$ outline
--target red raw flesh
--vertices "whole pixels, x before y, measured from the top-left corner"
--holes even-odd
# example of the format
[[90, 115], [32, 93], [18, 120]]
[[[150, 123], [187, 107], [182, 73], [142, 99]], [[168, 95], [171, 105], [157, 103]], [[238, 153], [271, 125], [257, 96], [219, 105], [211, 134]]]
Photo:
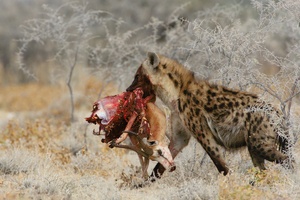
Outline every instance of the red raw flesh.
[[[103, 98], [96, 102], [94, 104], [91, 116], [85, 119], [90, 123], [99, 124], [99, 132], [93, 132], [99, 135], [102, 129], [105, 133], [105, 137], [101, 142], [107, 143], [115, 139], [119, 138], [123, 131], [127, 128], [132, 131], [138, 133], [142, 137], [146, 137], [150, 134], [149, 123], [145, 116], [145, 111], [146, 103], [154, 99], [150, 96], [146, 98], [143, 98], [143, 91], [140, 87], [130, 92], [124, 92], [120, 94]], [[101, 119], [97, 115], [100, 109], [104, 110], [106, 114], [107, 122], [103, 123], [103, 119]], [[129, 126], [129, 122], [133, 122]]]

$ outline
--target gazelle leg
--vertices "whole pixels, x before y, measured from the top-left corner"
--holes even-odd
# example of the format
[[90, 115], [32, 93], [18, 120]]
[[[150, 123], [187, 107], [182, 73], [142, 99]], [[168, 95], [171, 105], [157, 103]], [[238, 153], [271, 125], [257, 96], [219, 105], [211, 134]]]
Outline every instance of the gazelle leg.
[[[131, 128], [135, 120], [136, 120], [137, 114], [138, 113], [134, 112], [133, 113], [128, 122], [126, 126], [125, 131], [129, 131]], [[127, 132], [123, 132], [119, 138], [114, 141], [115, 143], [119, 144], [125, 140], [128, 136], [128, 133]]]

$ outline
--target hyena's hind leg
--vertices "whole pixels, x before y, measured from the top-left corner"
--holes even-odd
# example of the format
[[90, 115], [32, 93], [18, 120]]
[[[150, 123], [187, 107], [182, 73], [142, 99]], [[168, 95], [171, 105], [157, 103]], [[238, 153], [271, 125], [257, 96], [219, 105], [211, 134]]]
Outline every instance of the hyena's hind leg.
[[263, 158], [254, 150], [253, 149], [251, 145], [248, 145], [248, 150], [253, 163], [254, 167], [258, 167], [261, 169], [259, 170], [264, 170], [266, 169], [264, 163], [264, 158]]
[[279, 150], [277, 143], [276, 145], [277, 140], [276, 137], [262, 133], [258, 132], [253, 133], [248, 136], [247, 144], [250, 156], [251, 156], [253, 164], [261, 169], [261, 170], [265, 170], [264, 160], [267, 160], [272, 162], [281, 163], [288, 158], [288, 155], [287, 155]]

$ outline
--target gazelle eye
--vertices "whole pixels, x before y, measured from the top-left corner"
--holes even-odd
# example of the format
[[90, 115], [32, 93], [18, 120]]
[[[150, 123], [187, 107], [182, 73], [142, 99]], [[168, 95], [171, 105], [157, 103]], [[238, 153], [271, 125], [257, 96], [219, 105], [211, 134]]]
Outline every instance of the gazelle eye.
[[149, 145], [152, 146], [159, 144], [158, 143], [158, 142], [154, 140], [155, 141], [148, 141]]

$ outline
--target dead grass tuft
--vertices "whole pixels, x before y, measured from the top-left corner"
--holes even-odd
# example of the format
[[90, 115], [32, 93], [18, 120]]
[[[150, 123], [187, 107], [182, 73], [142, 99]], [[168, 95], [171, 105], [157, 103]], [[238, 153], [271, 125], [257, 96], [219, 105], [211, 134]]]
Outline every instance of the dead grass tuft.
[[228, 176], [224, 177], [220, 176], [219, 179], [219, 195], [220, 199], [253, 199], [288, 199], [290, 198], [288, 193], [284, 193], [280, 194], [279, 189], [284, 190], [289, 188], [288, 182], [289, 178], [282, 170], [274, 166], [269, 169], [265, 171], [261, 171], [255, 167], [248, 169], [246, 174], [233, 173]]

